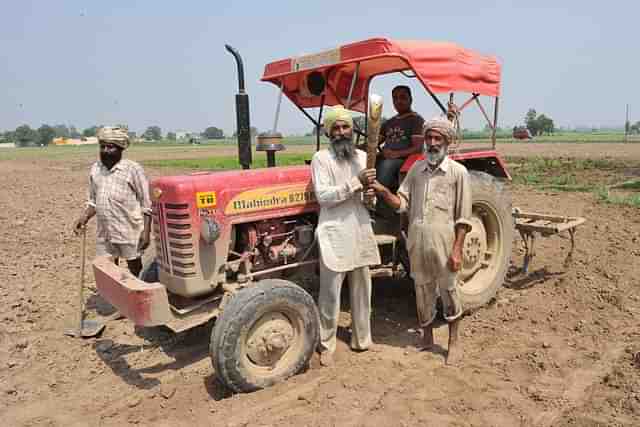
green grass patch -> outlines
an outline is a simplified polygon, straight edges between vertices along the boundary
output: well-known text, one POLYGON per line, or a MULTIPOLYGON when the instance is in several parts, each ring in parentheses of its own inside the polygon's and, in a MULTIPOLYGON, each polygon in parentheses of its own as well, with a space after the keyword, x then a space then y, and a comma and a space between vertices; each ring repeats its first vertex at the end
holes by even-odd
POLYGON ((609 204, 636 207, 640 208, 640 194, 630 195, 620 195, 612 194, 608 189, 604 188, 600 188, 595 191, 595 194, 599 201, 609 204))
POLYGON ((542 183, 542 177, 536 173, 526 173, 522 174, 519 174, 513 177, 513 181, 516 183, 526 185, 536 185, 542 183))
POLYGON ((578 185, 576 176, 572 174, 563 174, 563 175, 551 177, 549 181, 551 185, 558 186, 574 186, 578 185))
POLYGON ((544 190, 549 190, 561 192, 590 192, 594 190, 594 186, 582 185, 565 185, 552 184, 548 185, 542 185, 537 188, 544 190))
POLYGON ((543 191, 594 193, 598 202, 618 205, 631 206, 640 206, 640 195, 617 194, 608 190, 615 189, 630 191, 640 191, 640 179, 628 181, 612 186, 607 186, 611 179, 623 174, 630 166, 625 161, 606 159, 577 159, 573 158, 557 159, 512 157, 507 160, 510 165, 514 183, 528 186, 543 191))
POLYGON ((535 157, 530 158, 520 157, 506 157, 507 162, 513 164, 519 173, 542 173, 561 172, 580 171, 596 169, 606 170, 613 169, 620 167, 623 163, 618 160, 602 159, 566 159, 535 157))
POLYGON ((636 179, 638 180, 632 180, 611 186, 610 188, 615 189, 627 190, 636 191, 640 191, 640 179, 636 179))
MULTIPOLYGON (((218 157, 211 157, 196 159, 171 159, 142 161, 143 165, 151 167, 201 170, 228 170, 241 169, 237 156, 220 156, 218 157)), ((282 154, 276 155, 276 166, 304 165, 306 160, 310 160, 313 154, 312 152, 307 154, 282 154)), ((254 152, 252 168, 262 168, 267 167, 266 156, 262 155, 256 155, 254 152)))
POLYGON ((620 162, 607 159, 575 159, 571 164, 572 168, 576 170, 580 170, 603 169, 607 170, 610 169, 614 169, 618 166, 620 162))

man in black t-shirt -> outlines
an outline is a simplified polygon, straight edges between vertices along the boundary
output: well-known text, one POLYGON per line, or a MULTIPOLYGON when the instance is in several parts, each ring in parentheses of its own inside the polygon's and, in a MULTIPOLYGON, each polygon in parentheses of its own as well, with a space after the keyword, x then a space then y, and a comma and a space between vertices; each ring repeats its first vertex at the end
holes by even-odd
MULTIPOLYGON (((424 119, 411 109, 412 95, 409 87, 401 85, 395 87, 392 92, 393 105, 398 114, 388 120, 382 125, 380 133, 380 140, 383 145, 381 158, 376 166, 378 182, 394 192, 398 189, 398 179, 401 166, 409 155, 422 152, 422 131, 424 119)), ((387 216, 385 207, 381 206, 377 211, 383 216, 387 216)), ((383 205, 384 201, 378 200, 378 205, 383 205)))

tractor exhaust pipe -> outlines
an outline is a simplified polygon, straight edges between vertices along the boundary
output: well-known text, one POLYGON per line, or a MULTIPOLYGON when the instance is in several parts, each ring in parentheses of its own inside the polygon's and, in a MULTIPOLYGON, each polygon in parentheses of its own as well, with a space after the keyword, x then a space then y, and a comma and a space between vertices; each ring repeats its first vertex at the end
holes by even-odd
POLYGON ((239 87, 239 91, 236 95, 236 107, 237 133, 239 161, 243 169, 249 169, 252 162, 252 156, 250 126, 249 101, 248 95, 245 91, 244 71, 242 58, 237 50, 229 45, 225 43, 225 49, 233 55, 237 63, 239 87))

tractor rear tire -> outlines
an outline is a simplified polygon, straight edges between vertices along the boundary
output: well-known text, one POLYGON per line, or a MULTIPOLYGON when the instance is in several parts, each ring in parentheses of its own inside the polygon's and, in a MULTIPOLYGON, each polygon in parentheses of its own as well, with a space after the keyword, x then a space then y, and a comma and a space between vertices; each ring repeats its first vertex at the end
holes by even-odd
POLYGON ((306 367, 316 348, 319 340, 319 318, 318 311, 313 299, 305 290, 291 282, 279 279, 265 279, 252 286, 243 289, 233 296, 217 320, 213 329, 210 344, 210 354, 216 375, 221 382, 236 392, 249 392, 265 388, 282 381, 296 374, 306 367))
POLYGON ((472 198, 473 212, 472 216, 473 228, 466 236, 463 252, 463 266, 458 275, 459 279, 459 294, 465 311, 469 312, 486 304, 493 298, 504 281, 509 265, 513 240, 514 227, 509 189, 505 187, 504 182, 486 173, 478 171, 469 171, 472 190, 472 198))

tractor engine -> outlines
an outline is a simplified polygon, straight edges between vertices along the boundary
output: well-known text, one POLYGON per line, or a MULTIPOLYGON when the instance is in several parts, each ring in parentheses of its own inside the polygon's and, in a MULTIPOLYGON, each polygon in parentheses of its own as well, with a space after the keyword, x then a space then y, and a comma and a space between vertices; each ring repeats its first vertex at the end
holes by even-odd
POLYGON ((254 272, 292 263, 303 259, 311 247, 314 240, 315 220, 314 216, 296 217, 271 219, 239 225, 236 232, 236 241, 234 250, 232 254, 249 262, 249 269, 254 272))

